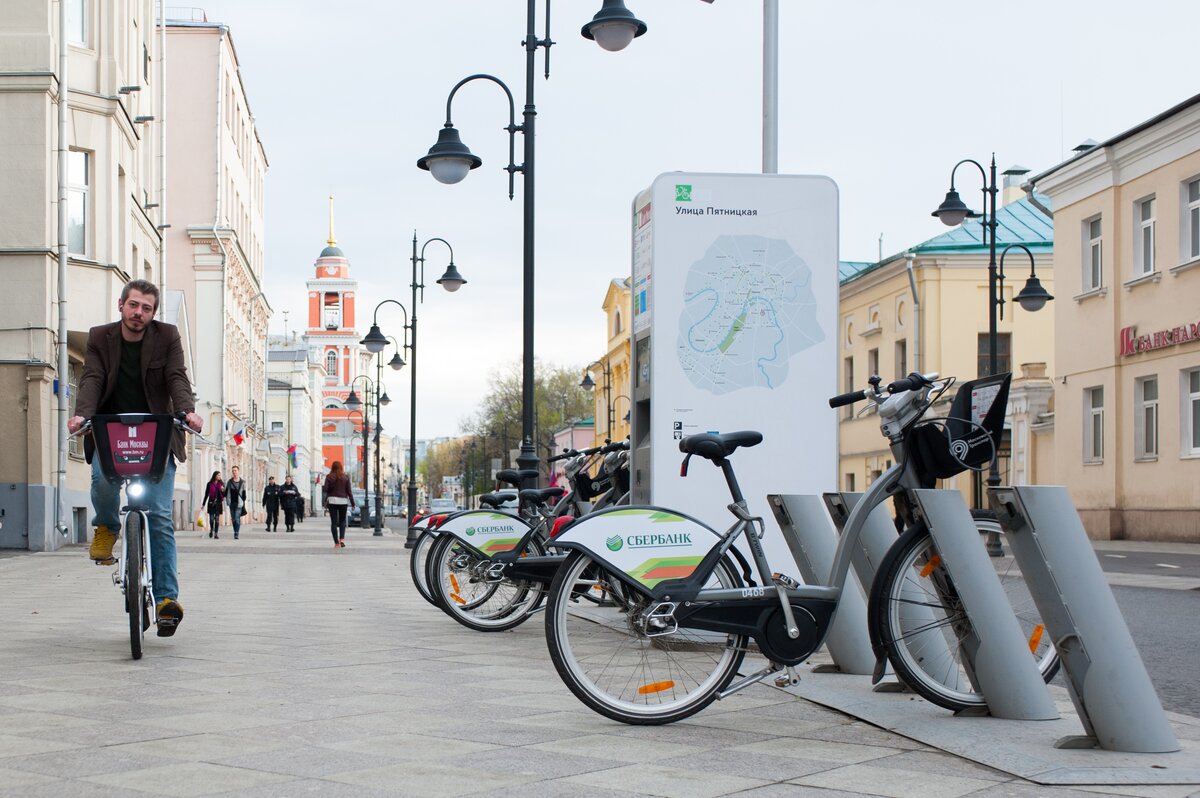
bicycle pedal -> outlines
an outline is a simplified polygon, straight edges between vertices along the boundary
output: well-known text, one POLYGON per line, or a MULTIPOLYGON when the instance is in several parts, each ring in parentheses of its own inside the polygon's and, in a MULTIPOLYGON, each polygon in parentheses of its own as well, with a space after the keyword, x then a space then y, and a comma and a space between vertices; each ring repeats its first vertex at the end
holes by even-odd
POLYGON ((102 560, 98 559, 93 561, 97 566, 109 566, 114 565, 119 561, 114 557, 110 557, 102 560))

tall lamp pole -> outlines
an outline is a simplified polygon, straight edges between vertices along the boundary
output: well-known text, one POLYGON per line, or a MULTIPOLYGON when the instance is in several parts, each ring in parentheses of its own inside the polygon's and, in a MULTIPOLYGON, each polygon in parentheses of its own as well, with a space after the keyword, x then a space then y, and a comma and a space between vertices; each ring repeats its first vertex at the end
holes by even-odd
MULTIPOLYGON (((370 393, 373 387, 378 392, 378 387, 368 375, 360 375, 352 380, 350 392, 344 404, 351 412, 362 408, 363 426, 362 424, 363 446, 362 464, 363 468, 362 484, 364 492, 364 505, 366 505, 369 495, 369 467, 370 459, 369 436, 369 413, 370 393), (353 385, 360 380, 366 380, 370 387, 367 393, 367 406, 357 398, 353 385)), ((364 506, 360 514, 360 527, 366 529, 369 525, 369 507, 364 506)))
MULTIPOLYGON (((378 312, 384 305, 393 304, 400 308, 404 316, 405 348, 407 348, 407 333, 410 327, 408 310, 395 299, 385 299, 375 306, 372 325, 366 337, 359 342, 372 354, 376 356, 377 373, 376 378, 376 488, 375 495, 376 517, 373 536, 382 536, 382 499, 380 487, 380 451, 379 440, 381 429, 380 405, 387 406, 390 402, 382 383, 382 360, 379 356, 389 343, 389 337, 382 333, 378 325, 378 312)), ((389 362, 390 367, 398 371, 406 364, 400 354, 399 345, 397 351, 389 362)))
MULTIPOLYGON (((997 198, 998 192, 996 160, 993 153, 988 171, 976 160, 965 159, 957 163, 951 171, 950 188, 943 202, 932 214, 948 226, 957 226, 968 218, 981 218, 980 224, 988 243, 989 261, 988 265, 989 313, 988 342, 988 376, 999 373, 997 317, 1003 318, 1003 255, 1012 248, 1022 248, 1030 257, 1031 271, 1024 288, 1014 299, 1026 310, 1032 312, 1039 310, 1053 297, 1044 290, 1035 274, 1032 254, 1025 245, 1015 244, 1006 247, 997 263, 997 198), (961 199, 953 184, 957 167, 967 163, 977 166, 983 180, 984 212, 979 214, 970 209, 961 199)), ((998 449, 993 452, 987 483, 990 488, 1000 486, 998 449)), ((988 549, 994 554, 999 553, 999 538, 988 540, 988 549)))
POLYGON ((590 372, 594 368, 601 366, 605 380, 604 388, 606 412, 606 422, 605 437, 611 439, 614 415, 611 397, 611 371, 607 358, 590 363, 586 368, 585 375, 579 386, 590 392, 594 390, 595 384, 590 372))
MULTIPOLYGON (((497 77, 486 74, 475 74, 461 80, 452 90, 447 100, 446 121, 437 141, 417 163, 417 167, 428 170, 440 183, 451 184, 459 182, 483 162, 464 145, 452 121, 451 106, 455 93, 468 82, 483 79, 497 84, 507 96, 510 108, 509 135, 509 198, 513 199, 513 179, 516 172, 523 174, 523 319, 522 402, 522 441, 517 463, 521 469, 537 469, 539 461, 534 440, 534 330, 535 260, 534 237, 535 211, 535 56, 539 46, 546 49, 545 76, 549 77, 549 48, 554 44, 549 35, 550 0, 546 0, 546 34, 540 40, 535 32, 536 0, 527 0, 526 33, 523 43, 526 53, 526 98, 521 126, 515 124, 515 103, 509 87, 497 77), (524 162, 518 166, 514 161, 516 132, 523 134, 524 162)), ((646 31, 646 26, 626 8, 622 0, 604 0, 602 8, 581 30, 583 37, 595 40, 604 50, 619 51, 646 31)))

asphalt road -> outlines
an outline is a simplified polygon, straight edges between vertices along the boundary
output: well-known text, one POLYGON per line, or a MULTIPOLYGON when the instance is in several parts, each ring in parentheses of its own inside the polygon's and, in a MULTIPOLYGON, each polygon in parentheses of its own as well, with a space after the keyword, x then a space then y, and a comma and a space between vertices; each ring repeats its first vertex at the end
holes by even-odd
POLYGON ((1200 718, 1200 596, 1200 592, 1192 590, 1166 590, 1132 587, 1112 587, 1115 597, 1165 709, 1200 718))

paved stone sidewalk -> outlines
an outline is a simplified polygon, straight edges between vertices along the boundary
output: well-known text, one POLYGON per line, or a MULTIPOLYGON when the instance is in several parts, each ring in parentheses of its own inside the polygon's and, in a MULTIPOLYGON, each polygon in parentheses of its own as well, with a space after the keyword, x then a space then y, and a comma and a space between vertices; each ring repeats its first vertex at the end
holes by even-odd
POLYGON ((334 550, 326 527, 312 518, 290 535, 245 528, 239 542, 223 529, 219 542, 195 532, 180 533, 180 579, 187 616, 174 639, 147 638, 145 659, 131 661, 121 599, 107 569, 90 564, 82 547, 0 559, 0 796, 398 796, 494 795, 499 796, 803 796, 823 794, 949 797, 1124 794, 1184 796, 1194 787, 1050 789, 945 754, 760 684, 674 726, 641 728, 614 723, 585 709, 558 680, 546 652, 540 615, 513 632, 485 635, 465 629, 420 599, 410 583, 402 534, 351 531, 346 549, 334 550))

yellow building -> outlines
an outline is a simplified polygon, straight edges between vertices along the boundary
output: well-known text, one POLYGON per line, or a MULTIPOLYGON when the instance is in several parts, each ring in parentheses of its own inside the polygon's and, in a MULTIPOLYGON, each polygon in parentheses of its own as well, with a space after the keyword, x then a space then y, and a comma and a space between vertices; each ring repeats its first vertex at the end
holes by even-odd
POLYGON ((1143 539, 1200 542, 1200 99, 1200 94, 1032 178, 1027 185, 1052 198, 1061 295, 1053 304, 1057 330, 1052 434, 1058 480, 1068 486, 1090 536, 1101 539, 1143 539))
POLYGON ((630 434, 630 414, 632 409, 630 373, 631 369, 630 328, 632 313, 630 279, 613 279, 609 285, 602 305, 606 319, 607 345, 605 354, 587 367, 583 385, 594 390, 594 407, 595 421, 593 445, 601 445, 607 440, 622 441, 630 434))
MULTIPOLYGON (((979 220, 968 220, 955 229, 877 263, 843 263, 839 296, 839 386, 844 392, 867 387, 870 375, 879 375, 885 383, 914 371, 957 377, 960 383, 988 372, 989 335, 988 272, 989 252, 979 220)), ((999 371, 1015 371, 1010 409, 1020 407, 1020 417, 1010 416, 1000 459, 1002 482, 1018 484, 1035 481, 1026 420, 1044 415, 1047 396, 1045 370, 1053 371, 1054 318, 1051 312, 1028 313, 1012 300, 1029 275, 1030 257, 1020 250, 1010 250, 1004 260, 1003 319, 997 323, 999 371), (1020 364, 1032 364, 1023 380, 1020 364)), ((843 490, 862 491, 892 464, 892 456, 874 413, 857 416, 858 406, 837 411, 839 422, 839 483, 843 490)), ((1043 286, 1053 295, 1053 228, 1050 218, 1027 198, 1013 199, 1014 186, 1005 190, 1006 203, 998 209, 997 251, 1016 243, 1029 248, 1043 286)), ((946 481, 946 486, 963 490, 969 501, 977 501, 971 472, 946 481)), ((940 403, 929 415, 939 415, 947 405, 940 403)))

